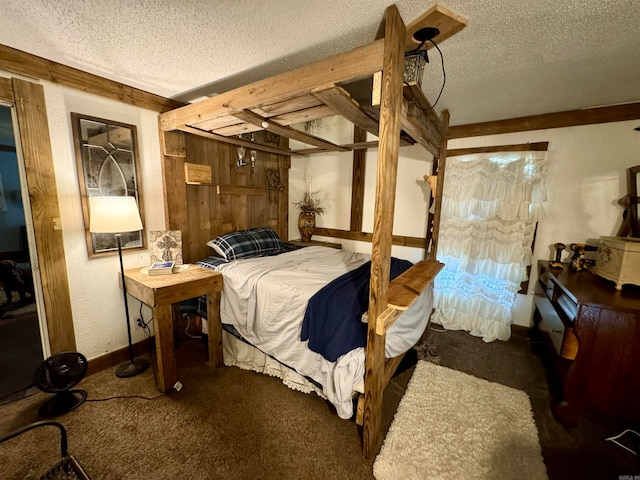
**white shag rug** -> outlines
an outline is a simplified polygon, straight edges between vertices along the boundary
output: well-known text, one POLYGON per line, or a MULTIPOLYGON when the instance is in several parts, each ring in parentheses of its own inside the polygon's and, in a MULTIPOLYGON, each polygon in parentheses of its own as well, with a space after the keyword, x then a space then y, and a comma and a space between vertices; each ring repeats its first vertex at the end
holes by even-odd
POLYGON ((425 361, 418 361, 413 375, 399 406, 380 452, 374 463, 374 475, 377 480, 437 479, 479 479, 494 480, 526 478, 533 480, 548 478, 541 451, 537 429, 532 416, 530 400, 525 392, 481 379, 425 361))

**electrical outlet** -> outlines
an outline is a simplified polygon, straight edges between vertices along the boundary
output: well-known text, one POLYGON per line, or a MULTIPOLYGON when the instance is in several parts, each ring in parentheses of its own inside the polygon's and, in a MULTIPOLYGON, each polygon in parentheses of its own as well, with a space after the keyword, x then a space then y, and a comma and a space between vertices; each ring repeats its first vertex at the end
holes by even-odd
POLYGON ((142 328, 144 328, 144 325, 141 318, 138 318, 136 321, 137 325, 142 328))
POLYGON ((180 381, 177 381, 174 385, 175 390, 178 392, 181 390, 183 385, 182 385, 180 381))

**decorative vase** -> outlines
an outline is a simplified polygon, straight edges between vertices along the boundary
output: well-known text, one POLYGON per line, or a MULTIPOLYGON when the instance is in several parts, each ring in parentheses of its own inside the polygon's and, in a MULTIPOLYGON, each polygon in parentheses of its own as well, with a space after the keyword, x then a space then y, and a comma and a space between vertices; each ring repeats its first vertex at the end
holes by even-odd
POLYGON ((315 212, 311 211, 301 211, 299 215, 298 225, 302 241, 307 243, 311 239, 316 222, 315 212))

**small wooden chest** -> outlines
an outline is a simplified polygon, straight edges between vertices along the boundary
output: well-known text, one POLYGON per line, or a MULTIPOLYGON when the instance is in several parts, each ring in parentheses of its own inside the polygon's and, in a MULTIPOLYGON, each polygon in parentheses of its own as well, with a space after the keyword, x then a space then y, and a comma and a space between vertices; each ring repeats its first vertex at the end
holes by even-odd
POLYGON ((629 284, 640 285, 640 238, 607 237, 603 236, 600 240, 596 257, 596 265, 590 270, 598 275, 606 279, 611 280, 616 283, 616 289, 621 290, 623 284, 629 284))

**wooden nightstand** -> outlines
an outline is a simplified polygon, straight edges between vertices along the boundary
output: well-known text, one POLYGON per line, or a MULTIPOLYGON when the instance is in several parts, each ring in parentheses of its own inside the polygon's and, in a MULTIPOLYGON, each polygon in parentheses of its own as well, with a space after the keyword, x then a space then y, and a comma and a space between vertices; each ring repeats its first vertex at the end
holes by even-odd
POLYGON ((140 268, 125 270, 126 292, 151 307, 153 311, 158 372, 157 380, 159 389, 163 392, 167 392, 176 385, 177 378, 174 349, 173 326, 173 312, 177 310, 178 302, 203 295, 207 295, 207 317, 209 321, 209 331, 208 340, 210 364, 214 367, 222 365, 222 334, 219 309, 220 295, 223 285, 222 274, 194 265, 189 265, 189 269, 178 273, 152 276, 141 272, 140 268))
POLYGON ((323 246, 338 249, 342 249, 342 244, 338 243, 322 241, 311 240, 307 242, 305 242, 300 239, 295 239, 293 240, 289 240, 288 242, 296 245, 300 245, 305 247, 312 246, 323 246))

